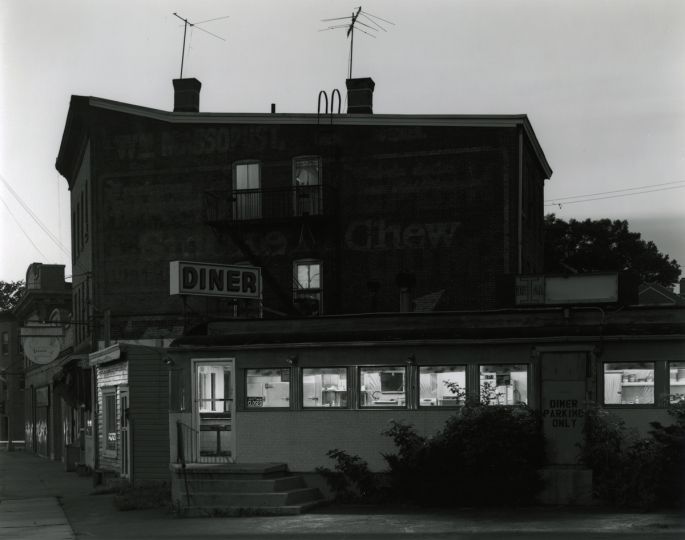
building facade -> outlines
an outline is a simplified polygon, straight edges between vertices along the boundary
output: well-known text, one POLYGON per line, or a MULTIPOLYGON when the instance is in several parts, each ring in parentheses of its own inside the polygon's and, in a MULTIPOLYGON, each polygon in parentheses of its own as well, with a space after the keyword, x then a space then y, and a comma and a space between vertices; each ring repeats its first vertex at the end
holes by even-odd
POLYGON ((23 392, 24 382, 23 359, 21 355, 21 351, 18 326, 17 321, 13 313, 8 311, 2 311, 0 315, 0 445, 5 445, 8 449, 16 445, 23 445, 24 433, 24 401, 23 392))

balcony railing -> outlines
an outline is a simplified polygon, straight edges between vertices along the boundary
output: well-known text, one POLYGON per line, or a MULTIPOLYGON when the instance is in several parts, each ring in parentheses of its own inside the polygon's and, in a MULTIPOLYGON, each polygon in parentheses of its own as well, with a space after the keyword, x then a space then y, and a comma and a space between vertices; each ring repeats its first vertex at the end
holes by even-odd
POLYGON ((295 218, 306 216, 333 216, 335 206, 335 194, 331 188, 320 185, 310 186, 293 186, 285 188, 271 189, 259 189, 205 192, 205 208, 206 218, 209 223, 228 222, 239 222, 295 218))

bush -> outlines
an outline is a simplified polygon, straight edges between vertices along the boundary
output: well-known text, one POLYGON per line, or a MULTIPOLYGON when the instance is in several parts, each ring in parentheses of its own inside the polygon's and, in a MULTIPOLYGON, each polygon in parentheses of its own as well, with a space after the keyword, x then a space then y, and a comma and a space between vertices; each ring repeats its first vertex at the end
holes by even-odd
POLYGON ((170 485, 165 482, 150 482, 134 486, 127 485, 117 488, 113 501, 114 506, 120 511, 125 511, 147 509, 168 506, 171 504, 171 492, 170 485))
POLYGON ((390 468, 391 491, 401 499, 424 505, 442 506, 473 505, 526 504, 533 503, 542 486, 538 470, 544 462, 544 442, 538 415, 524 404, 511 407, 494 407, 468 402, 461 410, 447 421, 444 428, 428 440, 419 437, 411 426, 395 422, 384 433, 394 439, 399 453, 384 456, 390 468))
POLYGON ((657 422, 651 422, 652 429, 647 437, 641 437, 626 429, 623 421, 601 408, 590 409, 587 414, 584 429, 584 442, 581 452, 581 459, 593 472, 594 495, 603 502, 618 507, 645 511, 657 508, 680 507, 685 503, 685 403, 672 405, 668 412, 677 420, 672 425, 664 426, 657 422))
POLYGON ((342 450, 335 449, 327 452, 327 456, 336 461, 335 470, 317 466, 316 471, 324 477, 335 497, 336 501, 344 503, 369 503, 378 502, 382 497, 382 490, 377 476, 369 470, 368 463, 356 455, 351 455, 342 450))

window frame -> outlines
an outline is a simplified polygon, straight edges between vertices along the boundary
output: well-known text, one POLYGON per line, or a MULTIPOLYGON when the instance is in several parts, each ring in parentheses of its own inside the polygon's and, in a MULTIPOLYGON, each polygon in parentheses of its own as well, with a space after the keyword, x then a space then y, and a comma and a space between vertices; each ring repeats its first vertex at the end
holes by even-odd
POLYGON ((258 367, 242 368, 243 373, 241 378, 243 387, 243 393, 241 401, 241 410, 245 412, 270 411, 290 411, 294 410, 293 395, 294 395, 293 372, 294 371, 291 367, 275 366, 262 366, 258 367), (254 407, 248 406, 248 384, 247 380, 249 371, 259 371, 272 370, 277 370, 281 372, 288 371, 289 375, 288 386, 288 407, 263 407, 265 406, 254 407))
POLYGON ((103 456, 114 458, 118 456, 119 440, 119 415, 117 411, 118 408, 117 389, 116 385, 109 387, 102 387, 102 426, 103 456), (114 432, 115 436, 113 444, 113 448, 109 446, 109 434, 114 432), (110 418, 110 406, 107 401, 113 399, 113 414, 110 418), (114 423, 114 431, 109 430, 110 426, 109 424, 112 419, 114 423))
POLYGON ((416 394, 417 408, 423 410, 437 410, 460 409, 464 406, 469 394, 469 381, 468 368, 469 364, 466 363, 462 364, 422 364, 411 367, 416 367, 416 394), (455 405, 421 405, 421 370, 424 368, 463 368, 464 378, 464 387, 465 397, 457 402, 455 405))
POLYGON ((298 382, 300 397, 300 409, 304 411, 341 410, 352 410, 352 397, 351 386, 352 380, 350 376, 350 366, 324 366, 316 365, 314 366, 301 366, 299 370, 299 375, 298 382), (346 390, 347 396, 346 400, 347 402, 345 406, 323 407, 325 406, 308 406, 304 404, 304 370, 318 370, 344 370, 345 374, 346 390))
POLYGON ((386 365, 371 365, 357 366, 357 370, 356 389, 357 401, 356 405, 358 410, 409 410, 410 388, 410 373, 409 366, 400 364, 388 364, 386 365), (362 390, 363 370, 372 370, 397 369, 400 368, 404 374, 403 385, 404 405, 400 406, 382 405, 381 406, 367 405, 362 405, 362 396, 365 391, 362 390))
POLYGON ((263 215, 263 204, 262 195, 263 191, 262 180, 262 161, 257 159, 246 159, 236 161, 232 163, 232 213, 234 221, 246 221, 256 219, 262 219, 263 215), (238 188, 238 168, 242 166, 254 165, 257 165, 257 188, 238 188), (247 194, 254 193, 256 205, 253 210, 249 204, 242 203, 250 212, 243 210, 242 214, 251 214, 245 216, 235 217, 238 214, 237 209, 241 207, 238 197, 238 193, 247 194))
MULTIPOLYGON (((658 360, 651 360, 647 361, 639 360, 617 361, 606 360, 601 362, 599 377, 598 376, 601 400, 601 406, 607 408, 618 408, 622 409, 629 408, 645 408, 650 409, 659 407, 657 392, 658 387, 656 379, 658 378, 659 364, 658 360), (606 372, 606 366, 609 364, 636 364, 634 365, 648 364, 652 365, 652 381, 653 394, 651 403, 606 403, 606 384, 605 380, 606 372)), ((667 372, 667 377, 671 377, 667 372)))
POLYGON ((319 303, 317 312, 315 316, 319 316, 324 314, 323 303, 323 295, 324 285, 323 280, 323 269, 324 263, 322 259, 305 258, 303 259, 297 259, 293 261, 293 304, 298 305, 294 302, 303 296, 306 297, 307 294, 317 294, 319 303), (319 268, 319 288, 298 288, 299 280, 299 274, 298 269, 300 265, 310 265, 318 264, 319 268))
POLYGON ((477 390, 478 402, 482 405, 481 388, 481 367, 486 366, 525 366, 526 370, 526 397, 525 401, 521 400, 510 404, 490 403, 484 404, 488 406, 503 407, 511 407, 520 404, 530 406, 531 400, 531 378, 532 364, 529 362, 521 362, 511 361, 509 362, 497 362, 485 363, 479 362, 476 364, 477 390))

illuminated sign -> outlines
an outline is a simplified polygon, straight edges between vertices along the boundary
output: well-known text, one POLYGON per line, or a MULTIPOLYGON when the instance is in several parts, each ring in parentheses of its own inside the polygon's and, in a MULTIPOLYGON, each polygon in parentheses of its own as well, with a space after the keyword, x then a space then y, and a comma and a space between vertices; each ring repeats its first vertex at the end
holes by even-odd
POLYGON ((181 261, 170 261, 170 295, 185 295, 214 296, 232 298, 261 299, 262 295, 261 269, 256 267, 222 265, 181 261))
POLYGON ((515 278, 514 291, 515 305, 554 305, 608 303, 615 303, 619 301, 619 277, 617 273, 593 274, 582 274, 562 276, 522 275, 515 278))
POLYGON ((62 326, 54 324, 49 324, 33 323, 28 326, 21 327, 20 334, 25 356, 32 362, 38 364, 47 364, 55 360, 63 348, 64 342, 64 330, 62 326))

